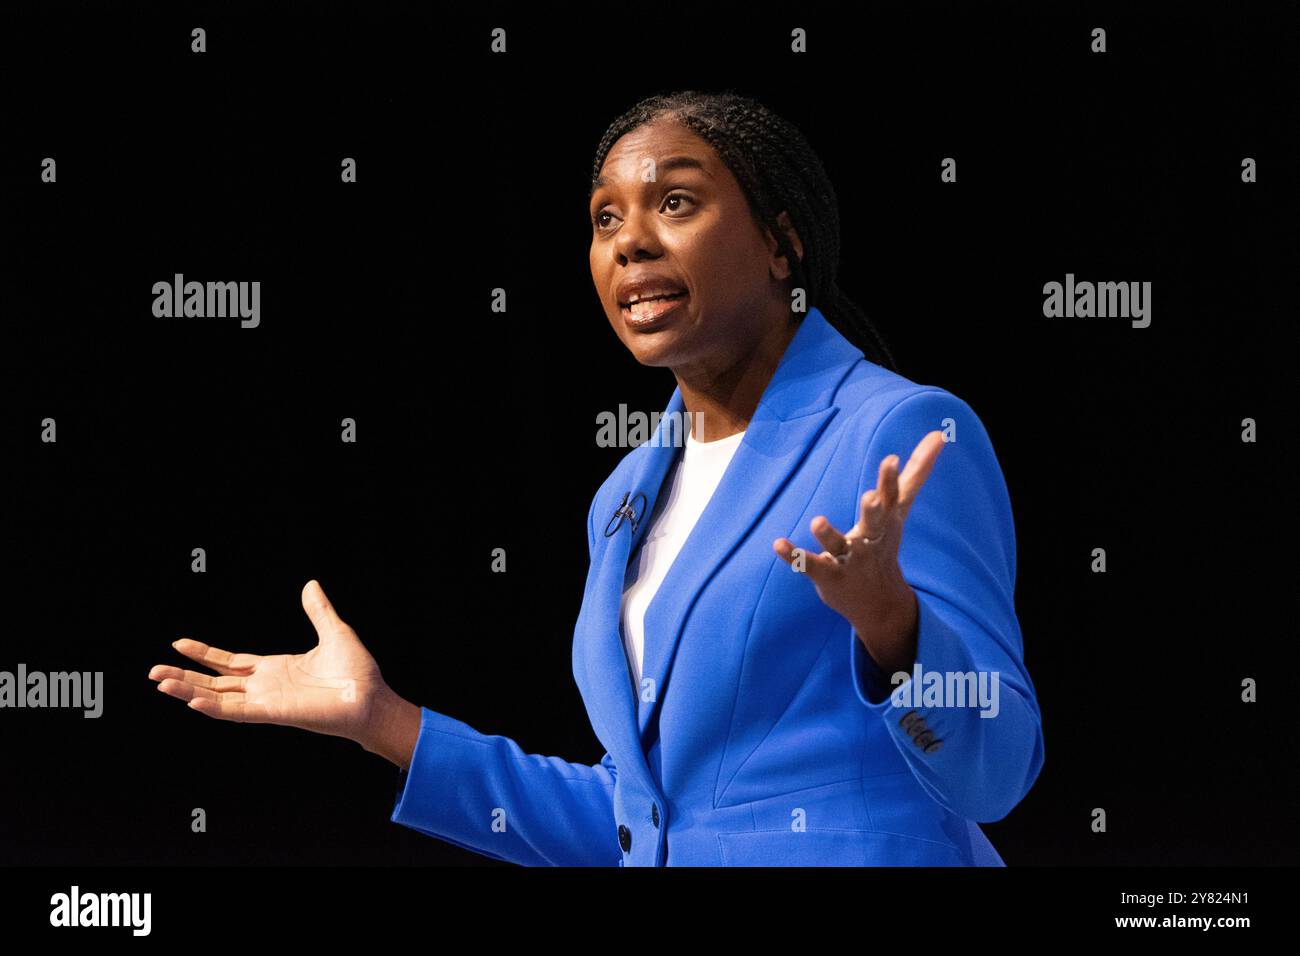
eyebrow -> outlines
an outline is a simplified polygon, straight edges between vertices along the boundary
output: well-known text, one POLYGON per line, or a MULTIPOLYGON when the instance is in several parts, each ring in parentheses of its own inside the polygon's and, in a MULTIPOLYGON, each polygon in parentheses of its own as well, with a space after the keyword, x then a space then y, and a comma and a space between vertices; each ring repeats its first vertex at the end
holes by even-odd
MULTIPOLYGON (((669 172, 680 169, 696 169, 709 178, 713 178, 701 161, 693 157, 685 155, 677 155, 665 159, 658 164, 658 171, 669 172)), ((595 191, 608 183, 603 176, 598 176, 593 183, 589 195, 589 200, 595 191)))

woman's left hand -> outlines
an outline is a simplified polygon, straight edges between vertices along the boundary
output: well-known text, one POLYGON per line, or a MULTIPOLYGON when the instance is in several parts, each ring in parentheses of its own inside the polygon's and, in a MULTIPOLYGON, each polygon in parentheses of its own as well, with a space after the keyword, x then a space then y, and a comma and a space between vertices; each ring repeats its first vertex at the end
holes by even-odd
POLYGON ((897 560, 904 524, 914 499, 927 478, 945 442, 941 431, 931 431, 918 443, 901 475, 898 471, 899 455, 888 455, 881 463, 876 487, 861 496, 859 522, 843 535, 821 514, 811 521, 811 531, 825 550, 816 556, 797 547, 786 537, 773 542, 776 553, 794 569, 809 575, 821 600, 848 620, 866 649, 887 676, 900 671, 910 672, 915 661, 918 617, 917 596, 904 579, 897 560))

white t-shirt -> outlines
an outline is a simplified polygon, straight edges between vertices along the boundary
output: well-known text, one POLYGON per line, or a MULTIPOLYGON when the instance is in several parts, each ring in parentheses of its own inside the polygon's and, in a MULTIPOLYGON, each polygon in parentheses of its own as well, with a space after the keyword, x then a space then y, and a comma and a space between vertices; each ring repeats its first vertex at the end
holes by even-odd
POLYGON ((699 442, 689 433, 684 447, 674 463, 657 500, 651 522, 641 543, 637 558, 629 563, 625 578, 621 612, 621 628, 625 650, 634 676, 634 684, 639 694, 644 658, 643 616, 691 531, 706 507, 744 435, 744 431, 713 442, 699 442))

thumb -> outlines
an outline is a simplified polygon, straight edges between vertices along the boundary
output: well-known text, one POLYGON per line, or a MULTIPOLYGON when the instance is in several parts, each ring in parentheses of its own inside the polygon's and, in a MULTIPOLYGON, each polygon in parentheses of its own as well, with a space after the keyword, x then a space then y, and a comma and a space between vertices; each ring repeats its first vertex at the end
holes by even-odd
POLYGON ((318 634, 323 639, 328 635, 332 635, 336 627, 343 624, 318 581, 312 579, 304 586, 301 597, 302 605, 318 634))

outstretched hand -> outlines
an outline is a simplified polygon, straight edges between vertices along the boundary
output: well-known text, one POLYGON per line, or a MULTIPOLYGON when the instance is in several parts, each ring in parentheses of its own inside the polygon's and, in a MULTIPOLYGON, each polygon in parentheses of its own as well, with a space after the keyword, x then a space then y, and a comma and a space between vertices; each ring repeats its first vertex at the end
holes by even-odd
POLYGON ((944 444, 942 432, 935 430, 922 437, 900 476, 898 455, 887 456, 880 464, 877 486, 863 494, 859 504, 859 521, 846 533, 839 533, 822 514, 814 518, 809 527, 824 550, 815 555, 796 547, 788 538, 775 540, 774 551, 795 570, 808 574, 821 600, 849 621, 867 650, 886 674, 910 670, 914 661, 918 612, 916 594, 904 579, 897 560, 905 521, 944 444))
POLYGON ((302 605, 318 635, 318 645, 304 654, 260 655, 227 651, 184 637, 172 644, 179 653, 215 671, 217 676, 168 665, 156 665, 149 671, 149 679, 159 682, 157 690, 187 702, 191 709, 218 719, 241 722, 278 724, 363 741, 370 724, 373 708, 386 687, 375 660, 364 647, 353 629, 340 619, 317 581, 309 581, 302 591, 302 605))

